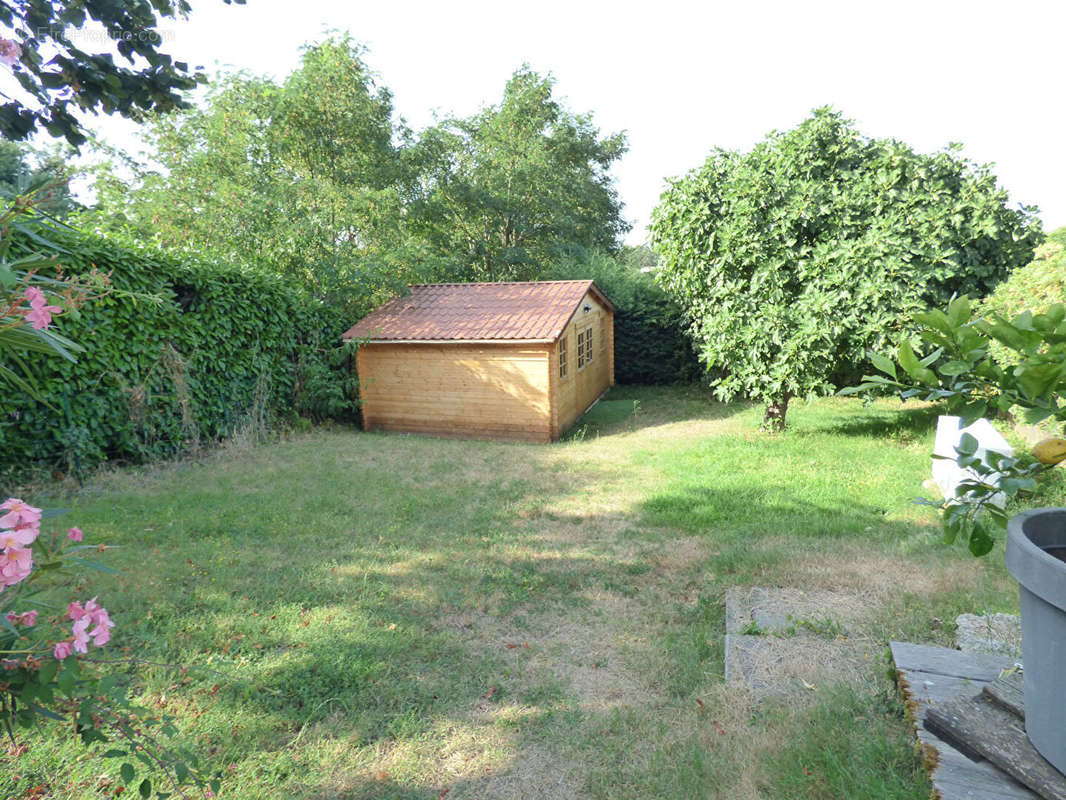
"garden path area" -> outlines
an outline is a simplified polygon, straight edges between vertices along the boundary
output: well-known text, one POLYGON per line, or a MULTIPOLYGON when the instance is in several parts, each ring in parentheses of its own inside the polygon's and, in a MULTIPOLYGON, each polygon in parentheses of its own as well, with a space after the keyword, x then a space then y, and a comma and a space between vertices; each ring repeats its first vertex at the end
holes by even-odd
MULTIPOLYGON (((575 437, 554 446, 532 446, 323 431, 256 448, 210 454, 199 460, 103 476, 73 496, 49 499, 75 510, 79 524, 94 540, 123 545, 108 556, 124 575, 95 577, 85 593, 105 596, 116 620, 115 642, 148 659, 187 663, 188 674, 155 667, 146 672, 145 698, 177 716, 189 742, 224 771, 222 798, 538 798, 928 798, 884 655, 888 639, 950 644, 952 619, 962 611, 1014 611, 1015 590, 997 556, 977 562, 961 549, 941 548, 934 515, 910 503, 928 472, 934 417, 927 408, 837 400, 795 406, 787 435, 758 433, 759 408, 715 404, 698 388, 620 389, 610 399, 638 403, 633 416, 594 410, 575 437), (863 612, 845 626, 869 667, 837 676, 829 669, 801 695, 756 700, 722 680, 725 590, 756 585, 844 593, 862 599, 863 612)), ((36 743, 31 768, 56 797, 100 797, 101 767, 76 746, 36 743)), ((813 632, 833 639, 843 628, 821 623, 813 632)))

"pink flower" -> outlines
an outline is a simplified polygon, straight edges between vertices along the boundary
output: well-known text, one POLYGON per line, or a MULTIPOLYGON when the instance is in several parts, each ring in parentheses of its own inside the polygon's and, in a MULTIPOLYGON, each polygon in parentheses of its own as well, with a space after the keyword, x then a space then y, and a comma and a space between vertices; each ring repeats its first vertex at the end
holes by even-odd
POLYGON ((73 527, 68 530, 67 539, 76 542, 81 542, 83 539, 83 532, 77 527, 73 527))
POLYGON ((0 528, 33 527, 38 527, 42 516, 41 509, 33 507, 17 498, 10 498, 0 505, 0 510, 7 510, 7 514, 0 517, 0 528))
POLYGON ((20 624, 30 628, 36 625, 37 619, 39 613, 36 609, 19 614, 14 612, 8 612, 4 617, 14 625, 20 624))
POLYGON ((30 310, 23 313, 26 320, 32 323, 33 327, 38 330, 46 329, 50 324, 53 315, 63 312, 60 306, 47 305, 47 299, 44 293, 37 287, 28 287, 24 293, 24 297, 30 306, 30 310))
POLYGON ((61 661, 70 656, 73 651, 72 643, 68 641, 62 641, 56 643, 53 650, 53 654, 56 659, 61 661))
POLYGON ((31 310, 23 314, 24 318, 31 323, 35 330, 43 330, 48 328, 51 323, 53 314, 61 313, 62 309, 58 306, 47 305, 37 308, 31 308, 31 310))
POLYGON ((98 623, 96 627, 89 632, 89 636, 92 637, 94 643, 97 647, 101 647, 107 644, 110 640, 110 628, 114 627, 114 623, 108 618, 103 622, 98 623))
POLYGON ((32 570, 32 551, 27 548, 9 547, 0 554, 0 586, 12 586, 24 580, 32 570))
POLYGON ((86 617, 83 617, 75 622, 72 627, 73 639, 73 648, 76 653, 86 654, 88 651, 89 635, 87 631, 91 620, 86 617))
POLYGON ((31 544, 36 539, 39 534, 39 529, 35 527, 24 526, 10 530, 0 530, 0 549, 25 547, 31 544))
MULTIPOLYGON (((95 625, 105 625, 109 627, 114 627, 114 623, 110 619, 108 611, 105 608, 97 606, 93 601, 89 601, 92 602, 94 607, 90 612, 90 617, 95 625)), ((88 611, 89 609, 88 603, 86 607, 88 611)))
POLYGON ((67 611, 69 618, 75 621, 74 628, 74 644, 76 652, 86 652, 78 647, 86 645, 90 636, 97 647, 103 646, 110 641, 110 629, 115 626, 106 609, 100 606, 94 597, 83 605, 75 601, 69 604, 67 611), (96 625, 91 631, 87 631, 90 624, 96 625))
POLYGON ((0 38, 0 63, 10 66, 14 65, 16 61, 18 61, 22 54, 22 49, 15 41, 0 38))

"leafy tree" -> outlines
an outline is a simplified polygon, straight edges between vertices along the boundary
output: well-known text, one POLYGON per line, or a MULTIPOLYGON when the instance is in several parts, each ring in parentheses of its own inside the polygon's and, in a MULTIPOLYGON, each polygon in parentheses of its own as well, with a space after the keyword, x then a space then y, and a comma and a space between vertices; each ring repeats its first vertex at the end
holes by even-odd
POLYGON ((413 211, 419 230, 436 253, 456 260, 461 277, 482 280, 518 280, 536 277, 551 261, 581 248, 617 251, 619 235, 628 229, 608 169, 627 150, 623 133, 601 137, 589 114, 573 114, 553 97, 553 78, 536 74, 527 66, 518 70, 506 85, 502 102, 466 119, 446 119, 422 134, 415 156, 423 169, 419 196, 413 211))
POLYGON ((363 311, 422 274, 414 271, 423 262, 402 221, 409 182, 398 144, 408 134, 394 119, 391 92, 378 84, 362 60, 363 50, 344 36, 306 47, 300 67, 281 84, 243 73, 220 78, 202 107, 153 120, 147 136, 151 161, 134 165, 134 180, 126 179, 122 163, 109 162, 97 178, 98 208, 91 217, 103 230, 122 230, 168 248, 193 247, 230 260, 252 260, 301 279, 321 295, 363 311))
POLYGON ((69 154, 60 147, 33 148, 25 143, 0 140, 0 200, 11 201, 21 195, 35 193, 35 207, 44 214, 62 219, 78 206, 71 196, 67 183, 68 173, 66 163, 69 154))
POLYGON ((908 326, 912 314, 946 302, 954 295, 982 296, 1014 268, 1029 261, 1042 234, 1032 208, 1011 209, 991 170, 960 157, 957 144, 935 155, 920 155, 896 140, 866 138, 833 110, 823 107, 793 130, 773 133, 747 153, 716 150, 702 167, 673 182, 652 216, 653 243, 663 261, 657 277, 687 310, 696 344, 708 369, 722 372, 715 389, 724 400, 741 394, 765 402, 767 426, 783 429, 790 398, 832 391, 834 384, 846 382, 863 366, 867 349, 882 350, 908 326))
MULTIPOLYGON (((105 111, 138 120, 148 111, 181 108, 187 105, 182 93, 203 80, 203 76, 161 50, 162 37, 157 28, 162 18, 186 17, 191 8, 187 0, 140 0, 136 2, 115 2, 111 0, 26 0, 0 3, 0 25, 4 26, 0 59, 10 65, 23 94, 0 104, 0 136, 13 140, 25 139, 40 127, 76 146, 86 142, 85 130, 72 111, 105 111), (116 64, 113 52, 91 52, 81 46, 99 39, 82 30, 88 23, 98 23, 103 29, 108 43, 128 65, 116 64)), ((245 0, 223 0, 228 3, 245 0)))

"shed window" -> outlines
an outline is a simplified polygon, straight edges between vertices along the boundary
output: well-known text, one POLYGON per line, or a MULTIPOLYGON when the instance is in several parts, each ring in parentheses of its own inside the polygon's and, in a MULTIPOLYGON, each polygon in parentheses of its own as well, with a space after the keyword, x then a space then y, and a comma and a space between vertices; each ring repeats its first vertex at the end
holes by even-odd
POLYGON ((559 374, 560 378, 565 379, 568 373, 568 338, 564 336, 559 343, 559 374))
POLYGON ((577 354, 578 368, 579 370, 583 368, 586 360, 585 353, 585 341, 586 331, 579 331, 577 335, 577 354))
POLYGON ((585 340, 586 350, 585 361, 590 364, 593 359, 593 337, 592 330, 590 327, 586 332, 585 340))

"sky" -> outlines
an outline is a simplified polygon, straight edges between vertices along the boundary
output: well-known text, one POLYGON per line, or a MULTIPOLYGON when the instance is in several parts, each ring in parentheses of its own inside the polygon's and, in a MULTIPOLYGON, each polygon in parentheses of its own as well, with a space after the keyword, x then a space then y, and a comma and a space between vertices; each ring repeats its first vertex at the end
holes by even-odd
MULTIPOLYGON (((225 5, 219 0, 193 0, 189 20, 163 21, 166 50, 209 71, 244 69, 281 78, 297 66, 301 45, 341 29, 369 48, 366 63, 393 92, 397 112, 416 130, 434 122, 434 112, 466 115, 500 99, 505 81, 523 62, 556 78, 556 91, 575 112, 591 111, 602 132, 626 131, 630 150, 613 168, 626 216, 635 225, 626 240, 637 245, 646 239, 645 226, 667 180, 700 165, 713 148, 748 149, 772 130, 794 127, 814 108, 830 104, 855 122, 863 134, 899 138, 922 152, 933 152, 954 141, 964 143, 964 155, 981 163, 995 162, 995 172, 1015 202, 1038 206, 1047 229, 1066 225, 1066 113, 1063 38, 1066 33, 1066 1, 821 0, 702 2, 488 2, 355 2, 339 0, 248 0, 247 5, 225 5)), ((116 145, 135 147, 132 123, 91 117, 91 126, 116 145)))

